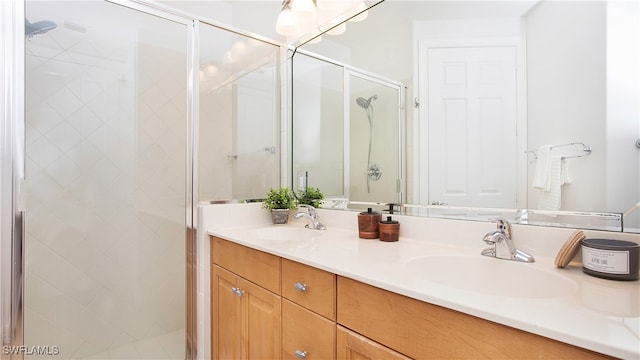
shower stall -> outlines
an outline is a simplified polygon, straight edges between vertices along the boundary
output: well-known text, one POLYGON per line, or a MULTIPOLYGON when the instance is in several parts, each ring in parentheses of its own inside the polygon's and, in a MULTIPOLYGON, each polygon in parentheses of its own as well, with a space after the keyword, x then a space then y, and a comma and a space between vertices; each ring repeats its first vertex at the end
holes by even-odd
POLYGON ((130 1, 28 1, 1 2, 0 22, 12 32, 3 32, 3 50, 10 48, 16 58, 2 68, 3 83, 15 85, 3 89, 1 201, 2 205, 2 358, 193 359, 197 353, 197 226, 195 213, 197 204, 259 194, 279 184, 280 65, 281 47, 176 12, 130 1), (246 45, 241 57, 231 51, 239 41, 246 45))

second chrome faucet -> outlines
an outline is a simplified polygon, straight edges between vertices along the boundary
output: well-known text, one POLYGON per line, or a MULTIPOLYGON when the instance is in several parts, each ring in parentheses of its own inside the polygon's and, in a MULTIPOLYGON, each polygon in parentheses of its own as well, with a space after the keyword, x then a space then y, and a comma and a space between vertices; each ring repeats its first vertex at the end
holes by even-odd
POLYGON ((482 251, 481 254, 487 256, 496 258, 530 263, 535 261, 533 256, 516 248, 513 241, 511 231, 511 226, 507 220, 503 219, 496 219, 497 230, 486 234, 483 238, 484 242, 492 246, 482 251))
POLYGON ((316 210, 312 205, 306 205, 298 205, 301 210, 294 214, 294 219, 305 218, 309 222, 305 226, 306 228, 320 230, 326 230, 326 226, 319 222, 319 216, 316 210))

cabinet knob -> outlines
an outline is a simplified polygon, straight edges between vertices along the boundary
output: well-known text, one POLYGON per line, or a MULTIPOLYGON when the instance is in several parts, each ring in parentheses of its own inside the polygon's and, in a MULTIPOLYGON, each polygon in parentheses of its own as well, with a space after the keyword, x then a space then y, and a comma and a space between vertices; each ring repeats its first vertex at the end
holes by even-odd
POLYGON ((307 285, 303 283, 299 282, 296 282, 294 285, 295 290, 297 290, 299 292, 305 292, 307 289, 307 285))
POLYGON ((306 357, 307 352, 305 351, 299 350, 295 350, 295 351, 294 355, 298 358, 301 359, 305 359, 306 357))
POLYGON ((231 290, 233 293, 239 297, 241 297, 244 293, 244 291, 239 288, 235 287, 232 287, 231 290))

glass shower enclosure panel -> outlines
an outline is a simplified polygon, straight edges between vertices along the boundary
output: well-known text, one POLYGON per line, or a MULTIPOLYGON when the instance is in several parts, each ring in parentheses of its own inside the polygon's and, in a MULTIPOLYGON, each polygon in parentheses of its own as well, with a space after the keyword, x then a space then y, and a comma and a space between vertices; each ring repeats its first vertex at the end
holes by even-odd
POLYGON ((349 164, 349 201, 355 202, 401 203, 402 195, 402 164, 401 141, 403 123, 401 113, 402 87, 361 73, 349 71, 345 74, 348 92, 345 98, 347 102, 348 121, 345 127, 348 132, 348 150, 344 164, 349 164))
POLYGON ((293 85, 292 105, 293 110, 292 135, 292 170, 294 189, 301 190, 308 186, 320 188, 327 198, 346 198, 344 160, 344 67, 298 52, 292 59, 293 75, 292 79, 293 85))
POLYGON ((198 199, 202 202, 238 199, 262 199, 270 188, 279 186, 279 156, 280 88, 280 50, 277 46, 201 22, 200 27, 200 42, 200 114, 198 135, 199 143, 198 175, 199 179, 198 199))
POLYGON ((49 346, 50 353, 32 355, 27 358, 85 358, 183 359, 185 355, 185 241, 190 209, 187 197, 188 168, 187 51, 188 31, 186 25, 103 1, 64 2, 50 1, 27 1, 26 16, 31 24, 55 23, 55 27, 27 29, 26 56, 26 261, 24 342, 28 346, 49 346))

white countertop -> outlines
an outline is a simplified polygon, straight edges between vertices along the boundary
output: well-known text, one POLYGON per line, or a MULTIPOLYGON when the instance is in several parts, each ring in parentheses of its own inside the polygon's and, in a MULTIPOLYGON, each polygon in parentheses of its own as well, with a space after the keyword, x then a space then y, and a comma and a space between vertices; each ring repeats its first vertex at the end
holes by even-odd
POLYGON ((520 263, 481 256, 477 247, 461 246, 459 242, 433 238, 417 239, 401 236, 399 242, 387 243, 376 240, 359 239, 356 231, 335 227, 321 233, 303 228, 303 224, 297 221, 286 225, 265 225, 231 228, 210 228, 208 233, 240 244, 312 266, 410 297, 595 351, 624 359, 640 359, 640 282, 612 281, 585 275, 579 267, 556 269, 552 257, 539 256, 535 253, 536 262, 530 264, 520 263), (294 228, 314 234, 293 240, 290 235, 299 231, 294 228), (282 231, 284 238, 278 236, 278 230, 263 230, 278 227, 290 229, 282 231))

